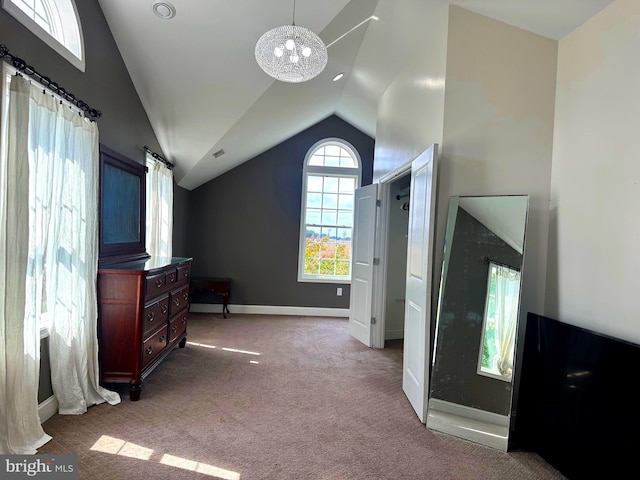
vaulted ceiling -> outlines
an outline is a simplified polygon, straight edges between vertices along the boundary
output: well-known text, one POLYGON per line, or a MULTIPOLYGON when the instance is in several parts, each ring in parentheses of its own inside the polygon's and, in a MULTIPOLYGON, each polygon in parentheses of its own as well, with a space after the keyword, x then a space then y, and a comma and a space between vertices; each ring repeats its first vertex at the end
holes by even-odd
POLYGON ((395 76, 417 53, 411 46, 419 45, 422 21, 434 2, 448 2, 553 39, 560 39, 614 0, 295 0, 295 24, 315 31, 327 45, 351 31, 328 48, 329 61, 323 73, 308 82, 297 84, 279 82, 266 75, 255 62, 254 51, 257 39, 270 28, 292 23, 294 0, 168 0, 176 9, 175 18, 163 19, 154 14, 151 1, 99 0, 100 4, 165 156, 176 165, 173 173, 179 186, 191 190, 263 152, 334 113, 374 138, 378 101, 395 76), (342 80, 333 83, 332 78, 341 71, 346 74, 342 80), (351 29, 373 15, 378 18, 351 29), (221 150, 225 153, 217 158, 212 154, 221 150))

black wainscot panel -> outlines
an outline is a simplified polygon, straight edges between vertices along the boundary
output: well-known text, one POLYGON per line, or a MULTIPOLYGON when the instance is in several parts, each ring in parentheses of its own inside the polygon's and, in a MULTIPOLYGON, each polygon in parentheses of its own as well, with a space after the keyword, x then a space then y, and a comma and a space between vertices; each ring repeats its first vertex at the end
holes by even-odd
POLYGON ((527 320, 514 441, 516 447, 537 452, 549 463, 570 479, 615 478, 637 478, 640 458, 640 450, 637 436, 640 431, 640 402, 638 398, 638 383, 640 379, 640 346, 557 321, 540 315, 529 313, 527 320))

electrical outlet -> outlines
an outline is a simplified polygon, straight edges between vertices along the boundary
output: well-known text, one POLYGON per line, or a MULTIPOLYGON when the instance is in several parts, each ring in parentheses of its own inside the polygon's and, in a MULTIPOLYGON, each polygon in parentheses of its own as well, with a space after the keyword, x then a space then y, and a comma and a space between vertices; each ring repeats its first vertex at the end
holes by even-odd
POLYGON ((337 296, 342 296, 342 289, 343 288, 339 287, 337 289, 337 296))

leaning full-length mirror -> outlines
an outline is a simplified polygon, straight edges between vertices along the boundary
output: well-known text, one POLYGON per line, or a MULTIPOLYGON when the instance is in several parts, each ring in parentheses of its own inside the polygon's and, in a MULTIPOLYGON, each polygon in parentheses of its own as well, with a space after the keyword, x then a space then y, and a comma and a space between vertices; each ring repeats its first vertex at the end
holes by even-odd
POLYGON ((520 304, 521 275, 524 257, 525 235, 529 200, 527 195, 510 195, 506 196, 457 196, 450 199, 436 323, 427 427, 506 451, 508 447, 508 436, 512 399, 512 381, 520 304))

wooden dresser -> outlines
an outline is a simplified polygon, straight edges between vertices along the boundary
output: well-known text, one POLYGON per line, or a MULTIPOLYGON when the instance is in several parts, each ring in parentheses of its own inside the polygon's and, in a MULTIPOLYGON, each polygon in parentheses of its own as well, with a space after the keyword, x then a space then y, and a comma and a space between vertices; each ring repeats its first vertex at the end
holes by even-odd
POLYGON ((184 348, 186 342, 191 258, 171 257, 150 257, 140 260, 99 266, 98 277, 98 329, 100 376, 100 384, 119 383, 130 383, 129 394, 131 401, 137 401, 140 397, 142 382, 161 361, 176 347, 184 348))

